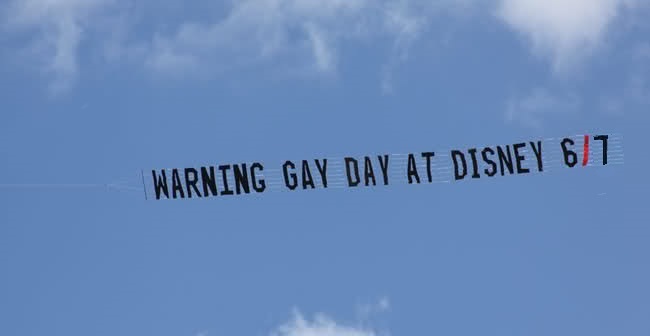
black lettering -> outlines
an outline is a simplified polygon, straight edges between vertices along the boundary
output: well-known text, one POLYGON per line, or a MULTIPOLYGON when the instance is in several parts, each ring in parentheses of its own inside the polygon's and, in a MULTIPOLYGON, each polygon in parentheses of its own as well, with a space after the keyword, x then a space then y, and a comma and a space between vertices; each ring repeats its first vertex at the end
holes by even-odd
POLYGON ((246 194, 250 193, 250 187, 248 175, 248 169, 246 168, 246 164, 241 164, 241 169, 240 166, 235 164, 233 166, 235 186, 236 194, 241 194, 242 189, 246 194))
POLYGON ((152 174, 155 190, 156 198, 157 200, 161 198, 161 191, 169 200, 169 194, 166 175, 164 168, 161 171, 161 175, 159 178, 156 172, 156 170, 152 170, 152 174))
POLYGON ((294 173, 289 173, 287 168, 294 169, 295 169, 295 165, 290 161, 286 161, 283 166, 284 179, 286 187, 290 189, 291 190, 295 190, 297 187, 298 183, 297 179, 297 175, 294 173), (292 182, 288 181, 291 176, 292 182))
POLYGON ((177 169, 173 169, 172 172, 172 188, 173 198, 176 199, 177 197, 177 193, 180 194, 180 197, 183 198, 185 197, 183 187, 177 169))
POLYGON ((227 170, 231 169, 230 165, 221 165, 217 168, 222 171, 222 172, 223 192, 222 190, 221 195, 232 195, 235 193, 230 189, 229 188, 227 174, 227 170))
POLYGON ((538 171, 541 172, 543 171, 542 149, 542 143, 543 142, 539 141, 537 143, 537 147, 536 147, 534 142, 530 142, 530 144, 534 153, 536 157, 538 167, 538 171))
POLYGON ((435 153, 433 152, 424 152, 420 154, 422 155, 422 157, 426 159, 427 167, 427 172, 428 182, 431 183, 432 181, 432 176, 431 157, 432 159, 435 155, 435 153))
POLYGON ((373 185, 376 185, 376 181, 370 157, 366 156, 364 162, 364 173, 365 185, 369 187, 369 182, 371 178, 372 180, 373 185))
POLYGON ((382 156, 378 156, 379 164, 380 162, 380 167, 382 171, 384 183, 384 185, 388 185, 388 171, 389 155, 384 155, 384 157, 382 161, 382 156))
POLYGON ((205 167, 201 167, 201 177, 203 188, 204 193, 204 197, 209 197, 209 192, 213 196, 217 196, 218 194, 216 182, 215 173, 214 167, 210 166, 209 170, 205 167))
POLYGON ((527 145, 524 143, 513 144, 513 147, 516 161, 517 173, 520 174, 524 174, 529 173, 529 169, 525 168, 522 168, 522 161, 525 161, 525 157, 524 155, 520 155, 519 151, 520 149, 525 147, 527 145))
POLYGON ((480 176, 478 172, 478 162, 476 156, 477 149, 475 148, 473 148, 468 150, 469 154, 470 153, 472 159, 473 171, 472 178, 480 178, 480 176))
POLYGON ((323 159, 323 163, 322 166, 317 158, 315 161, 316 165, 321 177, 322 184, 324 188, 327 188, 327 173, 326 175, 327 167, 327 159, 323 159))
POLYGON ((607 165, 608 159, 608 135, 599 135, 594 137, 594 140, 598 140, 603 141, 603 165, 607 165))
POLYGON ((510 174, 514 174, 514 168, 509 145, 506 145, 506 153, 502 150, 501 146, 497 146, 497 151, 499 159, 500 164, 501 174, 503 177, 505 174, 505 168, 507 168, 510 174), (507 157, 506 155, 507 152, 507 157))
POLYGON ((192 198, 192 191, 193 189, 196 193, 198 197, 202 197, 196 185, 197 185, 198 181, 198 173, 196 169, 192 168, 186 168, 184 172, 185 174, 185 180, 187 191, 188 198, 192 198))
POLYGON ((251 180, 253 188, 257 193, 261 193, 265 191, 266 187, 265 181, 262 177, 258 182, 255 170, 263 171, 263 167, 260 163, 256 162, 251 165, 250 170, 251 180))
POLYGON ((358 167, 358 163, 356 159, 348 157, 345 158, 345 159, 347 179, 348 179, 348 185, 352 187, 357 187, 360 182, 360 177, 358 167), (355 176, 356 180, 354 182, 352 179, 350 168, 350 163, 352 163, 354 167, 355 176))
POLYGON ((455 173, 454 171, 455 176, 455 180, 460 180, 464 178, 467 174, 467 168, 466 161, 462 152, 458 150, 452 150, 451 153, 454 163, 455 173), (459 174, 458 163, 457 158, 459 155, 462 160, 463 170, 463 175, 459 174))
POLYGON ((315 186, 310 170, 309 165, 307 160, 303 160, 302 163, 302 181, 303 189, 307 189, 308 184, 314 190, 315 186))
POLYGON ((572 168, 573 167, 577 164, 577 154, 573 151, 572 151, 567 148, 567 144, 573 145, 575 144, 573 140, 569 138, 564 138, 562 142, 561 141, 561 146, 563 151, 564 161, 566 165, 572 168))
POLYGON ((416 181, 419 185, 420 181, 419 174, 418 174, 416 162, 413 154, 409 154, 408 159, 408 173, 407 171, 408 176, 409 184, 413 184, 413 179, 414 177, 416 181))
POLYGON ((487 154, 493 155, 496 153, 491 148, 487 147, 485 147, 482 152, 482 157, 485 162, 492 168, 491 172, 486 168, 484 171, 487 176, 492 177, 497 173, 497 167, 496 163, 492 160, 488 158, 487 154))

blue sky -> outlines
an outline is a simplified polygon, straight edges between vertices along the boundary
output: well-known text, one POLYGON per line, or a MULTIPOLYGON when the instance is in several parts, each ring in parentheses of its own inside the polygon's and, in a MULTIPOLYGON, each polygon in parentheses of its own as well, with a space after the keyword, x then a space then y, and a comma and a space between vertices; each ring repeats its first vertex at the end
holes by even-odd
POLYGON ((649 211, 647 205, 647 127, 650 123, 650 27, 647 3, 637 0, 367 1, 247 0, 227 2, 199 0, 189 5, 178 1, 24 0, 0 4, 0 99, 0 335, 112 335, 207 336, 217 335, 342 336, 399 335, 647 335, 650 331, 649 211), (279 167, 284 160, 445 150, 585 133, 618 133, 624 141, 625 165, 444 184, 327 190, 162 202, 145 201, 141 188, 141 169, 258 161, 279 167))

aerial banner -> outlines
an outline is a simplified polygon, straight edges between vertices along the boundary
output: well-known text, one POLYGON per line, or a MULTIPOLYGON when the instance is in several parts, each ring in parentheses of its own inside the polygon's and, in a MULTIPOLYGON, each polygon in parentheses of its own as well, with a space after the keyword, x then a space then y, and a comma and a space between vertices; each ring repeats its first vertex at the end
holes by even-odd
POLYGON ((142 170, 142 176, 145 198, 149 200, 164 200, 243 196, 251 194, 263 194, 282 191, 295 192, 323 189, 333 189, 387 187, 393 185, 414 185, 444 183, 461 183, 481 179, 496 179, 514 175, 542 174, 568 169, 579 169, 623 164, 622 136, 614 134, 585 134, 554 138, 534 139, 507 144, 479 146, 441 150, 433 149, 408 153, 391 153, 331 158, 326 157, 282 160, 276 164, 254 161, 239 163, 214 162, 201 166, 142 170))

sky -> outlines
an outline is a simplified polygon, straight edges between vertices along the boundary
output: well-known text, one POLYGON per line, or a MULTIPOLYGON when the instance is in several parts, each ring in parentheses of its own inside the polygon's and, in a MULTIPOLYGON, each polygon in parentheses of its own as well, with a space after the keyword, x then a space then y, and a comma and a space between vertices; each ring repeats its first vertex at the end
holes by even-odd
POLYGON ((429 1, 401 0, 250 0, 228 1, 5 0, 0 8, 0 335, 315 336, 449 335, 648 335, 650 308, 650 212, 646 204, 649 182, 646 132, 650 121, 650 5, 644 0, 451 0, 429 1), (616 165, 435 184, 301 190, 226 197, 157 201, 145 198, 142 186, 143 172, 153 169, 260 161, 279 168, 285 160, 434 151, 527 141, 580 134, 612 134, 626 154, 616 165))

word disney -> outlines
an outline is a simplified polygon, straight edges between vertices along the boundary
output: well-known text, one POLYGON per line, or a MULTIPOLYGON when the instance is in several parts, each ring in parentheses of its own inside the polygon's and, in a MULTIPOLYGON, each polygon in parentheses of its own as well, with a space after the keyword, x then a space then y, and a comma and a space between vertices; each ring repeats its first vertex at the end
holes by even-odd
POLYGON ((146 199, 181 199, 232 196, 275 191, 295 191, 316 189, 369 187, 399 184, 447 183, 469 179, 490 178, 499 176, 541 173, 548 169, 602 166, 622 163, 621 137, 604 134, 593 135, 582 135, 521 142, 505 145, 481 146, 464 149, 453 149, 441 152, 431 151, 403 154, 388 154, 352 157, 293 160, 285 160, 275 166, 268 168, 261 162, 209 165, 198 167, 159 169, 151 170, 151 178, 147 179, 142 175, 146 199))

